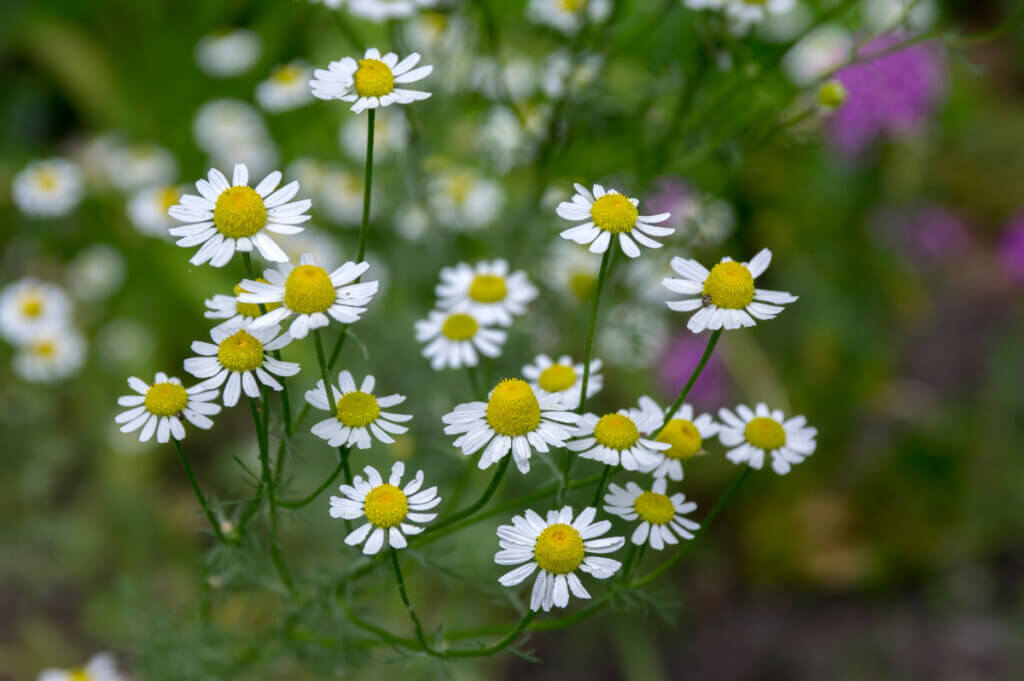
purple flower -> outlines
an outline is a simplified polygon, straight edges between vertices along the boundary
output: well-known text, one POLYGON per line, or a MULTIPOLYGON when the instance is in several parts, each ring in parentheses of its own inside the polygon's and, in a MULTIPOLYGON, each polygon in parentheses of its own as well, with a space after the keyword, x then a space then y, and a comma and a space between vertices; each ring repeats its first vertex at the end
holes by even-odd
POLYGON ((958 215, 938 204, 924 204, 884 209, 876 216, 874 228, 880 240, 891 245, 919 262, 933 263, 942 262, 962 254, 971 242, 969 227, 958 215))
POLYGON ((696 217, 700 209, 700 198, 690 185, 680 178, 673 176, 665 176, 655 181, 653 189, 645 198, 646 209, 653 214, 667 212, 672 215, 665 225, 678 229, 682 228, 687 221, 696 217))
MULTIPOLYGON (((850 66, 838 72, 836 77, 848 91, 848 99, 833 115, 830 122, 830 138, 839 149, 851 155, 857 154, 883 135, 900 136, 912 131, 928 119, 945 90, 944 68, 940 54, 934 44, 922 42, 877 58, 850 66)), ((895 33, 877 39, 863 46, 859 51, 860 58, 882 53, 906 39, 905 34, 895 33)))
POLYGON ((998 254, 1006 272, 1018 283, 1024 284, 1024 213, 1011 220, 998 245, 998 254))
MULTIPOLYGON (((707 334, 696 335, 687 331, 683 331, 669 340, 662 352, 658 364, 656 379, 664 396, 669 399, 675 399, 696 367, 707 345, 707 334)), ((727 379, 723 364, 716 352, 711 357, 687 397, 687 401, 703 409, 715 409, 723 403, 727 392, 727 379)))

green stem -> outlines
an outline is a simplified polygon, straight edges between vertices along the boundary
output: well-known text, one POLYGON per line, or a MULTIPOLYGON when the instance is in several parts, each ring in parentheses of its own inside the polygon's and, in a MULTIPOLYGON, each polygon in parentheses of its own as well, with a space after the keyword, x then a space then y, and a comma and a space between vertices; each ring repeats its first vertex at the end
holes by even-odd
POLYGON ((605 485, 612 469, 612 465, 606 464, 603 469, 595 494, 592 504, 593 507, 600 509, 600 504, 605 485))
POLYGON ((500 462, 488 486, 479 499, 470 506, 448 517, 443 521, 436 524, 426 529, 423 534, 426 535, 445 527, 472 515, 485 506, 493 495, 506 472, 512 458, 512 454, 510 451, 500 462))
POLYGON ((268 433, 269 413, 267 401, 267 387, 262 388, 262 405, 263 417, 259 416, 261 409, 257 406, 255 398, 248 397, 255 424, 257 428, 259 453, 260 453, 262 485, 267 491, 270 514, 270 543, 271 557, 277 570, 289 592, 294 592, 294 584, 277 544, 277 519, 276 496, 269 458, 269 440, 268 433))
POLYGON ((184 454, 179 439, 172 438, 176 449, 190 481, 198 501, 208 520, 215 535, 219 541, 224 542, 225 538, 215 516, 209 507, 196 478, 187 459, 184 454))
POLYGON ((367 125, 367 140, 362 218, 356 257, 356 262, 362 262, 364 258, 368 227, 371 203, 373 171, 373 159, 375 116, 375 109, 370 108, 368 112, 367 125))
MULTIPOLYGON (((334 400, 334 391, 332 383, 329 378, 329 371, 324 352, 320 329, 315 329, 313 332, 317 357, 324 386, 325 393, 329 407, 334 400)), ((348 448, 340 446, 338 450, 345 476, 345 482, 349 483, 352 478, 348 460, 348 448)))
POLYGON ((711 335, 704 351, 697 365, 684 386, 675 402, 667 409, 662 425, 649 438, 655 441, 672 418, 680 408, 708 362, 722 332, 722 328, 714 331, 711 335))

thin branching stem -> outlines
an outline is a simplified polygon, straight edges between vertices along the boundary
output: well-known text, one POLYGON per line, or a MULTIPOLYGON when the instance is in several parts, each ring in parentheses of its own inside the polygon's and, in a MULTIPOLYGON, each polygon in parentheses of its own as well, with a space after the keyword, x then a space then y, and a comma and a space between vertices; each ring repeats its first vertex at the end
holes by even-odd
POLYGON ((224 542, 225 538, 222 532, 220 525, 215 516, 210 508, 187 459, 184 454, 180 441, 175 438, 171 438, 174 444, 192 486, 197 499, 213 530, 218 540, 224 542))

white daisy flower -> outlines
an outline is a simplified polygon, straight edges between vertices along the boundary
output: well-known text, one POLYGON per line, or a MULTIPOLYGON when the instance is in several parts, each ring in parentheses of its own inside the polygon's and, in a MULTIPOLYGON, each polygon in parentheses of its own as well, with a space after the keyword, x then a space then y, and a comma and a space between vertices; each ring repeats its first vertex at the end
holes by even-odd
POLYGON ((611 553, 623 547, 625 543, 624 537, 602 537, 612 528, 609 520, 593 521, 597 510, 592 507, 584 508, 575 519, 572 507, 566 506, 559 510, 548 511, 546 519, 529 509, 521 516, 513 516, 511 525, 500 525, 497 530, 500 550, 495 554, 495 562, 500 565, 519 566, 501 576, 498 581, 503 586, 510 587, 520 584, 536 571, 538 572, 532 588, 530 610, 548 612, 553 607, 565 608, 568 604, 570 594, 585 600, 591 598, 576 573, 577 569, 599 579, 609 579, 621 568, 621 561, 593 555, 611 553))
POLYGON ((697 10, 710 9, 718 9, 724 7, 729 0, 684 0, 684 5, 689 8, 697 10))
POLYGON ((330 517, 351 520, 365 518, 367 522, 351 532, 345 539, 346 544, 352 546, 364 543, 363 554, 370 555, 378 553, 384 545, 386 536, 388 545, 394 549, 401 549, 407 546, 406 536, 418 534, 424 531, 422 525, 436 519, 437 513, 426 513, 441 502, 436 486, 420 491, 424 478, 422 470, 418 471, 412 481, 400 488, 401 480, 404 473, 404 464, 400 461, 393 464, 389 480, 386 484, 377 470, 370 466, 364 468, 367 480, 356 474, 351 485, 341 485, 339 489, 344 497, 332 496, 330 500, 330 517))
POLYGON ((414 68, 421 58, 418 53, 411 54, 401 61, 395 53, 388 53, 382 56, 377 48, 368 48, 363 59, 358 60, 348 57, 330 63, 327 69, 316 69, 310 84, 314 96, 321 99, 337 99, 353 103, 351 110, 358 114, 365 110, 389 106, 394 103, 405 104, 429 98, 430 92, 397 88, 395 86, 416 82, 428 76, 433 70, 432 65, 414 68))
POLYGON ((652 490, 644 490, 634 482, 627 482, 625 488, 613 483, 609 484, 608 492, 604 498, 604 511, 629 521, 642 520, 631 536, 631 542, 636 545, 648 543, 651 548, 660 551, 668 544, 677 544, 680 538, 690 540, 694 538, 693 532, 699 529, 700 525, 684 516, 698 508, 694 502, 687 502, 684 494, 677 493, 670 496, 666 495, 666 478, 658 478, 653 483, 652 490))
POLYGON ((220 326, 211 329, 210 335, 213 343, 194 341, 190 348, 200 356, 186 359, 183 366, 188 373, 200 379, 205 379, 202 385, 207 389, 215 389, 226 383, 223 392, 223 405, 232 408, 238 401, 242 391, 250 398, 260 398, 259 382, 278 392, 284 388, 273 376, 289 377, 297 374, 300 369, 299 363, 276 360, 269 352, 285 347, 291 340, 291 336, 286 333, 278 335, 281 328, 275 325, 263 328, 220 326))
POLYGON ((304 62, 297 60, 274 68, 267 79, 258 84, 255 91, 255 98, 261 107, 267 111, 276 113, 296 109, 313 100, 308 87, 308 82, 312 74, 310 66, 304 62))
POLYGON ((245 303, 281 304, 280 306, 255 320, 252 326, 257 329, 275 325, 295 314, 288 330, 291 336, 298 339, 305 338, 309 331, 328 326, 330 322, 329 316, 343 325, 357 322, 380 287, 377 281, 354 283, 370 268, 366 261, 359 263, 347 262, 331 272, 315 264, 313 254, 306 253, 301 256, 299 267, 284 262, 277 270, 269 269, 263 273, 267 283, 243 279, 239 301, 245 303))
POLYGON ((855 45, 855 40, 851 32, 838 24, 826 24, 815 29, 805 36, 788 51, 782 61, 783 70, 794 84, 801 87, 808 86, 845 64, 853 52, 855 45))
POLYGON ((530 21, 551 27, 563 33, 574 34, 587 22, 596 23, 603 21, 610 15, 612 8, 612 0, 530 0, 527 10, 527 16, 530 21))
MULTIPOLYGON (((393 108, 379 111, 375 117, 374 128, 374 161, 383 161, 404 152, 407 148, 411 133, 407 118, 401 109, 393 108)), ((353 160, 363 164, 366 156, 368 131, 365 123, 356 118, 350 117, 344 120, 339 129, 339 143, 341 150, 353 160)), ((362 182, 360 178, 359 186, 360 194, 362 190, 362 182)))
POLYGON ((638 257, 641 253, 637 243, 650 248, 659 248, 663 245, 650 237, 668 236, 674 232, 674 228, 654 226, 669 219, 669 213, 645 216, 638 215, 638 199, 627 197, 615 190, 607 190, 600 184, 594 184, 593 193, 578 183, 574 185, 576 192, 571 202, 561 202, 555 212, 565 220, 584 222, 561 232, 561 237, 582 245, 590 244, 589 249, 592 253, 604 253, 608 248, 613 235, 617 235, 621 249, 630 258, 638 257))
POLYGON ((331 385, 331 396, 329 400, 322 379, 317 382, 316 388, 305 393, 306 402, 318 409, 333 412, 334 416, 312 426, 313 434, 328 442, 331 447, 354 446, 367 450, 371 445, 371 434, 384 444, 393 444, 394 440, 388 433, 399 435, 407 432, 408 428, 399 424, 411 420, 412 415, 387 412, 382 410, 402 403, 407 398, 403 395, 394 394, 379 398, 373 395, 375 380, 372 375, 367 375, 358 389, 350 371, 344 370, 339 373, 338 386, 331 385))
POLYGON ((429 359, 434 370, 477 366, 479 360, 478 353, 491 358, 499 356, 507 335, 505 331, 482 324, 477 318, 465 312, 433 310, 426 319, 415 322, 416 341, 426 344, 422 352, 423 356, 429 359))
POLYGON ((451 412, 442 417, 445 435, 460 435, 453 443, 466 457, 484 449, 477 466, 483 470, 496 463, 511 451, 517 467, 524 474, 529 472, 532 451, 547 452, 550 447, 559 448, 564 446, 579 418, 575 413, 564 410, 560 398, 536 394, 526 381, 517 378, 503 380, 490 392, 487 402, 478 401, 460 404, 451 412))
POLYGON ((121 674, 117 668, 116 663, 112 655, 108 653, 100 653, 91 658, 84 667, 73 669, 61 669, 51 668, 43 671, 37 676, 37 681, 127 681, 128 677, 121 674))
POLYGON ((481 176, 471 169, 450 169, 439 172, 431 182, 428 197, 430 207, 437 222, 454 231, 468 231, 477 230, 491 224, 499 215, 504 204, 504 191, 498 182, 481 176))
POLYGON ((253 32, 245 29, 231 29, 203 37, 196 45, 195 50, 196 63, 204 73, 212 77, 219 78, 232 77, 243 73, 253 66, 260 57, 262 46, 259 36, 253 32))
POLYGON ((382 22, 388 20, 410 17, 422 8, 434 7, 438 4, 438 0, 349 0, 348 10, 352 15, 368 19, 377 22, 382 22))
MULTIPOLYGON (((717 434, 720 427, 709 414, 705 413, 695 417, 693 407, 685 402, 670 419, 654 441, 668 444, 670 448, 654 453, 657 461, 653 470, 648 471, 658 478, 667 477, 675 481, 680 481, 684 478, 683 462, 704 453, 703 444, 705 440, 717 434)), ((657 424, 652 432, 661 427, 663 413, 660 406, 648 397, 640 397, 640 407, 657 415, 657 424)))
POLYGON ((301 232, 303 228, 298 226, 311 218, 306 212, 311 206, 311 200, 291 201, 300 188, 296 181, 275 190, 283 177, 279 171, 272 172, 253 188, 248 186, 248 169, 243 163, 234 166, 232 183, 216 168, 209 170, 208 180, 200 179, 195 183, 200 195, 184 195, 179 203, 168 210, 172 218, 189 224, 169 229, 169 233, 180 238, 176 243, 183 248, 203 244, 189 261, 195 266, 208 262, 215 267, 224 267, 236 251, 249 252, 255 248, 267 261, 282 262, 288 260, 286 255, 267 232, 285 235, 301 232))
POLYGON ((933 26, 939 15, 939 9, 935 0, 865 0, 861 6, 865 30, 872 33, 892 31, 904 25, 914 33, 923 32, 933 26))
POLYGON ((600 268, 600 258, 593 255, 587 249, 570 242, 559 240, 553 243, 544 268, 546 281, 550 287, 580 303, 590 301, 595 292, 600 268))
POLYGON ((518 102, 530 97, 535 93, 538 83, 537 75, 538 66, 533 60, 521 54, 515 54, 508 58, 499 60, 486 56, 475 56, 468 76, 469 86, 491 100, 497 100, 518 102))
POLYGON ((136 143, 125 145, 119 145, 114 148, 107 159, 107 175, 114 186, 124 192, 133 192, 145 187, 167 184, 173 181, 178 171, 178 163, 171 151, 161 146, 151 143, 136 143))
POLYGON ((155 432, 158 443, 167 443, 171 437, 181 441, 187 433, 181 420, 182 416, 195 426, 202 429, 209 429, 214 424, 208 416, 219 414, 221 407, 213 402, 218 397, 219 391, 209 389, 201 383, 185 389, 178 378, 168 376, 162 372, 157 372, 153 386, 136 377, 127 378, 128 385, 138 394, 123 396, 118 399, 118 404, 129 409, 117 415, 114 422, 121 425, 120 432, 129 433, 141 429, 139 440, 143 442, 150 440, 155 432))
POLYGON ((621 464, 625 470, 649 472, 658 461, 657 453, 669 448, 670 444, 649 439, 642 434, 652 432, 661 425, 659 413, 643 408, 622 410, 599 417, 591 412, 581 417, 573 439, 567 445, 568 449, 577 453, 582 458, 594 460, 613 466, 621 464))
POLYGON ((168 214, 169 209, 179 202, 184 193, 182 188, 171 185, 160 185, 137 191, 127 203, 127 214, 130 221, 137 231, 147 236, 165 239, 169 236, 168 232, 176 223, 168 214))
POLYGON ((439 55, 449 57, 458 55, 461 48, 465 44, 465 37, 469 29, 466 18, 458 14, 436 11, 423 11, 404 23, 404 33, 408 44, 412 49, 432 55, 439 55))
MULTIPOLYGON (((364 187, 363 176, 343 167, 329 167, 324 170, 317 196, 317 204, 330 221, 343 226, 357 227, 361 224, 364 187)), ((378 211, 374 206, 380 202, 371 202, 371 220, 378 211)), ((371 200, 377 196, 377 192, 373 190, 371 200)))
POLYGON ((126 269, 124 258, 116 248, 107 244, 95 243, 81 250, 68 264, 66 276, 68 281, 75 282, 71 292, 76 299, 93 302, 105 299, 118 290, 124 282, 126 269))
POLYGON ((511 326, 514 316, 525 313, 526 305, 536 297, 537 291, 523 271, 517 271, 510 274, 507 261, 500 259, 492 262, 481 261, 474 266, 464 263, 441 270, 439 283, 435 290, 438 300, 438 307, 445 310, 459 309, 468 313, 484 324, 498 324, 502 326, 511 326))
POLYGON ((38 280, 32 277, 27 277, 11 283, 0 292, 0 335, 15 345, 26 342, 45 330, 62 328, 70 325, 71 305, 68 295, 60 286, 38 280))
POLYGON ((258 142, 262 143, 269 139, 269 132, 265 122, 259 111, 245 101, 224 98, 212 100, 205 103, 198 109, 193 121, 193 132, 197 145, 209 154, 221 155, 225 152, 258 142))
POLYGON ((73 162, 59 158, 32 161, 20 172, 13 177, 12 197, 21 212, 32 217, 58 217, 70 213, 79 203, 83 196, 83 183, 79 169, 73 162))
POLYGON ((694 334, 709 329, 733 329, 755 326, 755 319, 770 320, 783 310, 783 305, 794 302, 799 298, 786 292, 754 288, 754 280, 764 273, 771 261, 772 255, 768 249, 763 249, 748 263, 738 263, 726 257, 709 271, 695 260, 673 257, 670 267, 683 278, 665 278, 662 283, 670 291, 688 296, 680 301, 668 301, 667 306, 672 310, 685 312, 697 310, 686 325, 694 334))
POLYGON ((743 25, 762 21, 767 15, 783 14, 792 10, 795 5, 795 0, 729 0, 725 7, 726 14, 743 25))
POLYGON ((725 456, 736 464, 747 462, 752 468, 762 469, 766 452, 771 456, 773 469, 780 475, 788 474, 792 465, 800 463, 816 449, 817 428, 808 427, 805 416, 797 416, 787 420, 781 410, 771 410, 763 403, 759 403, 753 410, 742 404, 735 408, 735 412, 725 408, 719 409, 720 426, 718 436, 723 445, 731 448, 725 456))
POLYGON ((37 330, 32 337, 21 343, 13 359, 13 368, 16 374, 26 381, 45 383, 60 381, 76 374, 84 362, 86 349, 85 339, 77 330, 64 326, 55 326, 37 330))
MULTIPOLYGON (((244 327, 263 315, 259 308, 259 304, 240 302, 238 296, 247 291, 242 288, 242 282, 234 286, 234 295, 217 294, 204 301, 207 309, 203 315, 209 319, 220 319, 225 321, 220 322, 217 326, 226 327, 231 326, 244 327)), ((269 312, 275 310, 280 307, 280 303, 267 303, 264 308, 269 312)), ((267 279, 261 278, 256 281, 267 283, 267 279)))
POLYGON ((558 99, 570 93, 584 90, 598 78, 604 65, 604 56, 600 54, 587 54, 576 57, 567 49, 559 49, 545 57, 541 70, 540 88, 549 99, 558 99))
MULTIPOLYGON (((534 390, 541 394, 559 398, 566 409, 573 410, 579 405, 584 367, 584 363, 574 363, 570 356, 564 354, 555 361, 545 354, 538 354, 533 363, 523 367, 522 374, 534 390)), ((587 390, 587 398, 599 393, 603 386, 603 378, 600 372, 602 364, 600 359, 591 359, 587 390)))

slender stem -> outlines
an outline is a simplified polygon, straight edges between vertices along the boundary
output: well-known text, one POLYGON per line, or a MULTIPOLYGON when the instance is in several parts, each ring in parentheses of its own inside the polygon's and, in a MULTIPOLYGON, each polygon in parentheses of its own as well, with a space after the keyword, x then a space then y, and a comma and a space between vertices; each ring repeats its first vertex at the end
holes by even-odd
POLYGON ((606 483, 612 469, 612 465, 606 464, 601 474, 592 504, 593 507, 600 509, 600 504, 604 489, 606 483))
POLYGON ((209 507, 196 478, 187 459, 184 454, 179 439, 172 438, 176 449, 190 481, 197 499, 207 518, 215 534, 219 541, 224 542, 225 538, 215 516, 209 507))
POLYGON ((493 495, 506 472, 509 466, 512 456, 510 451, 500 462, 488 486, 479 499, 470 506, 446 518, 442 521, 428 528, 423 534, 428 534, 461 520, 472 515, 485 506, 493 495))
POLYGON ((267 491, 270 514, 270 545, 271 557, 277 570, 289 592, 294 592, 294 583, 285 563, 277 543, 277 519, 276 496, 269 458, 268 426, 269 420, 268 400, 267 389, 263 386, 262 393, 262 419, 260 414, 261 408, 257 406, 255 398, 248 398, 255 424, 257 428, 259 452, 260 456, 262 484, 267 491))
POLYGON ((371 203, 373 171, 373 158, 375 115, 375 109, 369 109, 367 121, 367 140, 362 218, 356 257, 356 262, 362 262, 364 257, 371 203))
POLYGON ((656 439, 679 409, 708 362, 722 332, 722 328, 713 332, 699 361, 674 403, 667 409, 662 425, 652 434, 650 439, 656 439))
MULTIPOLYGON (((320 329, 315 329, 313 332, 317 357, 327 399, 329 405, 334 401, 334 389, 329 377, 329 371, 324 352, 320 329)), ((338 449, 342 467, 344 471, 346 484, 350 482, 352 478, 348 460, 349 449, 341 445, 338 449)))
POLYGON ((405 606, 414 626, 416 638, 423 650, 432 655, 441 655, 433 650, 426 640, 421 623, 410 601, 404 581, 399 562, 397 548, 390 551, 394 571, 399 591, 400 597, 405 606))
POLYGON ((337 466, 331 474, 319 487, 306 497, 296 500, 290 501, 277 498, 276 502, 279 506, 292 509, 297 509, 305 507, 311 503, 328 487, 334 482, 341 473, 344 467, 345 458, 341 453, 343 449, 346 453, 348 449, 344 447, 339 449, 339 460, 337 466))

